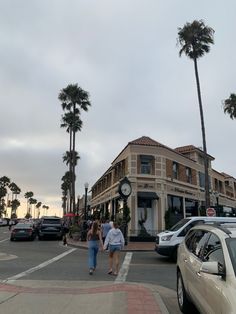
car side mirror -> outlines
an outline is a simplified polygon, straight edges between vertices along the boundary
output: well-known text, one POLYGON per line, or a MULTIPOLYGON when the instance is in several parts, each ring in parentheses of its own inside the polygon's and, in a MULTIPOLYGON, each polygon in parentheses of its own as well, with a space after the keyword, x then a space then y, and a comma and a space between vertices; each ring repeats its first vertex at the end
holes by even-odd
POLYGON ((203 262, 201 266, 200 271, 201 272, 209 274, 221 276, 225 276, 225 271, 223 267, 216 261, 210 261, 212 262, 206 261, 208 262, 203 262))

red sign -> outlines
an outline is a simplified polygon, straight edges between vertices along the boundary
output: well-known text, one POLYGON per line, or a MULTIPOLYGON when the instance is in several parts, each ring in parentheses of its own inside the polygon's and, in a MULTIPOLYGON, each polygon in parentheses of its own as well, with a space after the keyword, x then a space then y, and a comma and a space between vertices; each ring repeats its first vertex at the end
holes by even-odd
POLYGON ((211 217, 215 217, 216 216, 216 212, 214 208, 207 208, 206 213, 207 216, 211 217))

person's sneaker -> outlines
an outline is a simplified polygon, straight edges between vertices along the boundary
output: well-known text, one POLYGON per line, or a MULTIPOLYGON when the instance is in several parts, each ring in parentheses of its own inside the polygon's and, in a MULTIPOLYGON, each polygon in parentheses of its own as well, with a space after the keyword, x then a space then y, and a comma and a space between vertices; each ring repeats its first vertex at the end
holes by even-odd
POLYGON ((90 276, 91 275, 93 274, 93 270, 91 268, 89 271, 90 276))

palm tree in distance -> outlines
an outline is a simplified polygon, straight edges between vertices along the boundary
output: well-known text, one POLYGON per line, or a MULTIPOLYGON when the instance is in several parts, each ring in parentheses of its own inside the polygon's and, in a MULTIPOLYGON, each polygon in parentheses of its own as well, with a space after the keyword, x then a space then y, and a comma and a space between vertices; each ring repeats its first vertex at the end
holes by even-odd
POLYGON ((40 214, 40 208, 42 204, 42 202, 38 202, 36 205, 37 211, 37 218, 39 218, 40 214))
POLYGON ((200 84, 198 71, 198 67, 197 60, 201 57, 206 53, 210 52, 210 44, 214 44, 214 38, 213 40, 214 31, 213 29, 205 25, 202 20, 199 21, 195 20, 191 23, 186 23, 183 28, 178 28, 178 37, 177 41, 181 47, 179 54, 180 56, 184 53, 191 59, 194 61, 195 76, 196 80, 199 106, 201 123, 202 135, 203 146, 204 158, 205 182, 205 204, 206 208, 210 207, 209 181, 208 162, 205 129, 203 109, 202 104, 200 84))
POLYGON ((224 100, 223 102, 223 106, 224 112, 225 114, 229 114, 231 119, 236 119, 236 94, 232 93, 231 93, 229 98, 224 100))
MULTIPOLYGON (((29 201, 30 205, 32 206, 33 205, 37 204, 37 200, 33 198, 30 198, 29 201)), ((31 217, 32 215, 34 219, 35 217, 35 206, 34 205, 34 210, 33 211, 31 206, 31 210, 31 214, 32 212, 31 217)))
POLYGON ((0 178, 0 216, 1 218, 3 213, 6 214, 6 203, 5 198, 7 194, 7 189, 10 184, 11 180, 8 177, 4 176, 0 178))
POLYGON ((9 185, 9 189, 10 189, 12 193, 11 208, 11 217, 12 215, 12 214, 16 214, 16 209, 20 206, 18 205, 17 207, 18 202, 14 202, 13 204, 13 201, 17 199, 17 195, 20 194, 21 190, 14 182, 11 182, 9 185))
POLYGON ((70 152, 72 152, 73 160, 70 166, 70 172, 72 176, 71 184, 72 207, 74 215, 76 210, 75 199, 75 160, 76 156, 74 152, 75 152, 75 143, 76 132, 80 131, 82 127, 82 122, 80 118, 81 111, 88 111, 88 107, 92 105, 91 104, 89 98, 89 94, 76 84, 69 84, 68 86, 60 91, 58 98, 61 102, 62 107, 69 115, 71 119, 68 118, 67 122, 67 126, 70 134, 70 152))
MULTIPOLYGON (((47 212, 49 208, 49 206, 45 205, 42 206, 44 210, 46 210, 46 214, 47 216, 47 212)), ((43 212, 45 213, 45 211, 43 212)))
POLYGON ((27 192, 24 194, 24 196, 27 200, 27 214, 31 215, 30 210, 29 203, 29 199, 33 197, 34 193, 31 191, 27 192))

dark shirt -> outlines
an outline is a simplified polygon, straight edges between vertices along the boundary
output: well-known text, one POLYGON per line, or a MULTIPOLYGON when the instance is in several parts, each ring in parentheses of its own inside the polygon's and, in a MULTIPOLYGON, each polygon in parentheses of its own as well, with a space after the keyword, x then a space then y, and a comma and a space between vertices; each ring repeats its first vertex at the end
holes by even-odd
POLYGON ((94 234, 89 234, 88 239, 90 241, 95 241, 99 240, 99 235, 98 234, 92 235, 94 234))

